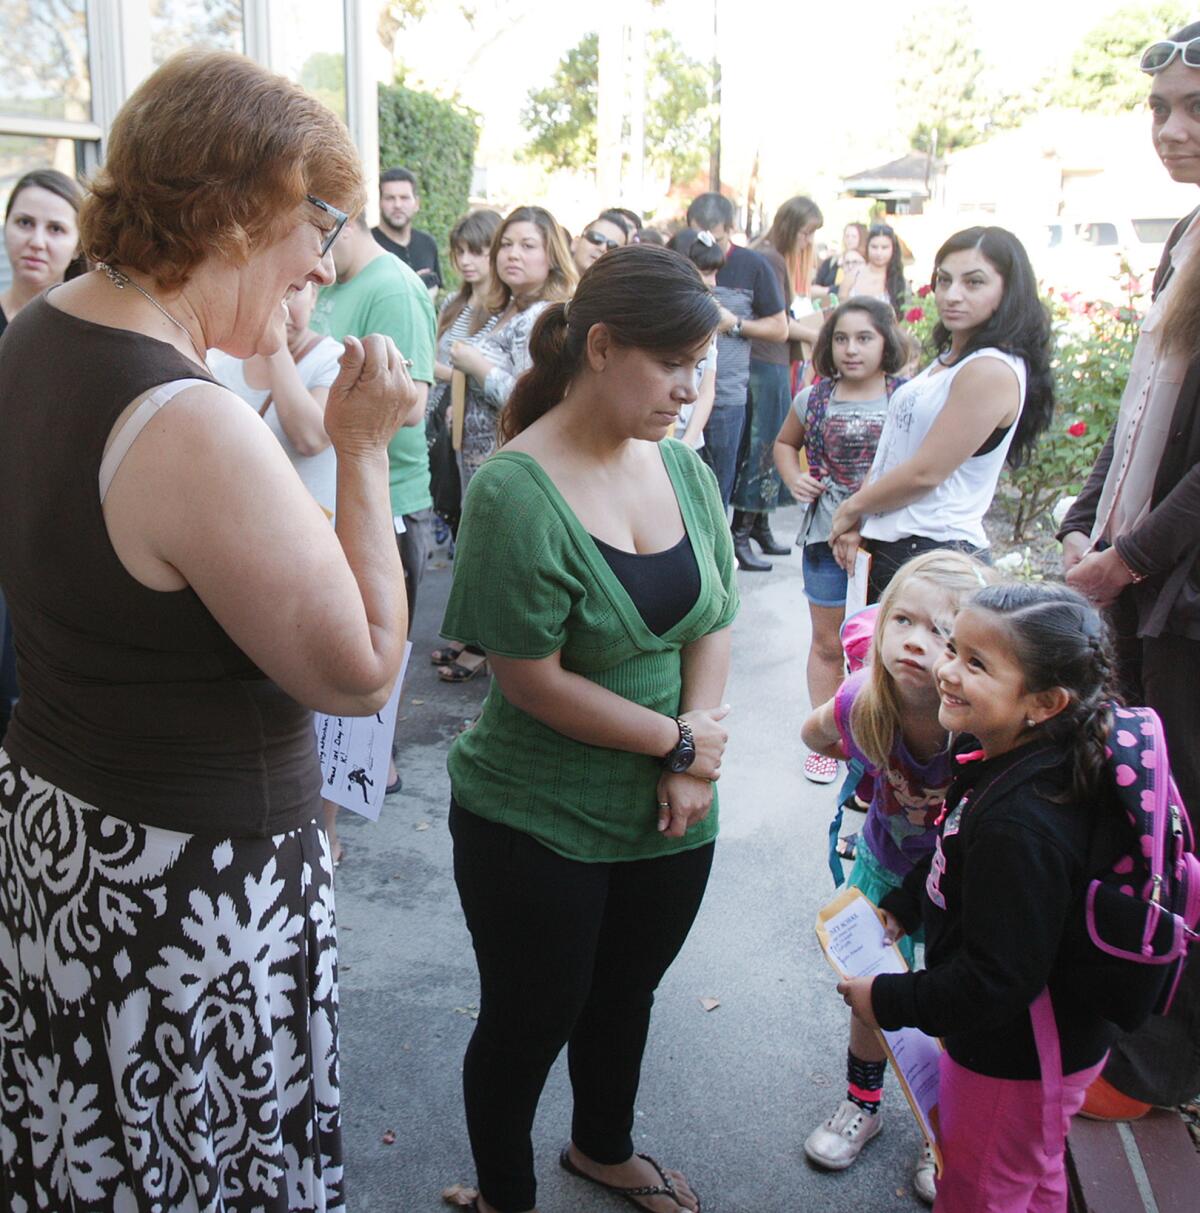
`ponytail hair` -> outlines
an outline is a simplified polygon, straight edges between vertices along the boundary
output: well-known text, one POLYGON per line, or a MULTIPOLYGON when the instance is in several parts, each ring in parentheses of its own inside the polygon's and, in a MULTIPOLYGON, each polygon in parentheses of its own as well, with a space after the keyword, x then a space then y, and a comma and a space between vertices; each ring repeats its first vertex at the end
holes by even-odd
POLYGON ((719 321, 719 307, 693 265, 677 252, 649 244, 634 244, 613 250, 597 260, 582 278, 573 300, 548 305, 535 322, 528 345, 532 365, 517 382, 502 413, 499 425, 500 442, 507 443, 563 399, 571 382, 583 364, 588 334, 595 324, 604 324, 616 345, 661 353, 691 349, 713 334, 719 321))
POLYGON ((1072 756, 1072 798, 1076 803, 1091 804, 1107 776, 1106 744, 1111 727, 1111 706, 1115 699, 1113 687, 1114 664, 1106 627, 1100 612, 1083 596, 1062 584, 1016 582, 991 586, 976 592, 967 606, 991 613, 1010 636, 1013 654, 1022 670, 1026 692, 1034 693, 1060 687, 1071 697, 1065 709, 1036 727, 1036 732, 1064 746, 1072 756))

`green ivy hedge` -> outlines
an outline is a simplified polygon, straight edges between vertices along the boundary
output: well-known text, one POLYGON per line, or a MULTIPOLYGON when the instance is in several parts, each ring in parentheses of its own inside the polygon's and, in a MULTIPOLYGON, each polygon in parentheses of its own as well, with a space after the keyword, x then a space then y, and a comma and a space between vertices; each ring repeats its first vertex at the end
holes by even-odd
POLYGON ((406 167, 418 178, 421 205, 415 226, 432 234, 438 243, 444 276, 455 277, 448 261, 446 244, 450 228, 467 211, 476 149, 479 135, 476 114, 454 103, 397 84, 379 87, 380 172, 393 167, 406 167))

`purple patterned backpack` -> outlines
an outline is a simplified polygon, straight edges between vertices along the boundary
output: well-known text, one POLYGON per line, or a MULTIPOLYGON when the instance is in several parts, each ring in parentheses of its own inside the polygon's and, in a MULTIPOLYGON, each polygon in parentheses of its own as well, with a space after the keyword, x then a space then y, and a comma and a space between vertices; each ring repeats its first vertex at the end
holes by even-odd
POLYGON ((1195 841, 1190 822, 1169 768, 1164 734, 1159 716, 1149 707, 1116 707, 1107 750, 1117 800, 1133 828, 1135 843, 1091 880, 1086 895, 1085 922, 1088 938, 1101 955, 1097 965, 1107 978, 1093 987, 1100 1012, 1129 1031, 1151 1013, 1164 1014, 1171 1004, 1191 946, 1197 943, 1200 918, 1200 861, 1194 853, 1195 841))

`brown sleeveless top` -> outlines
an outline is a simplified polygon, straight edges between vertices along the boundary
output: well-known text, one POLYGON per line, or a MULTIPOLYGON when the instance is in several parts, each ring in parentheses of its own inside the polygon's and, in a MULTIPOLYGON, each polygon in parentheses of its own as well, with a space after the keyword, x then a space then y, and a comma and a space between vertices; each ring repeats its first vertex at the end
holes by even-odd
POLYGON ((0 341, 0 579, 13 622, 20 695, 3 746, 15 762, 70 794, 126 821, 186 832, 235 837, 268 837, 312 819, 318 810, 321 785, 311 713, 266 678, 219 626, 192 589, 159 592, 141 585, 122 566, 109 540, 99 498, 98 474, 105 443, 118 416, 136 396, 178 378, 207 378, 171 346, 154 339, 69 316, 42 298, 23 308, 0 341))

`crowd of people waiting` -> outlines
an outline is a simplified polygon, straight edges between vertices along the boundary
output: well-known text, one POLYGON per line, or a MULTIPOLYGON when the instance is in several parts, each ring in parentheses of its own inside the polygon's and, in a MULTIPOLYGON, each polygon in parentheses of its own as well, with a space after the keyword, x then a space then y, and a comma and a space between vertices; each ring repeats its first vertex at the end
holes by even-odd
MULTIPOLYGON (((879 905, 889 932, 923 969, 838 985, 851 1012, 845 1100, 803 1145, 817 1167, 844 1170, 879 1131, 885 1055, 875 1029, 913 1025, 944 1038, 939 1178, 931 1141, 918 1158, 914 1189, 944 1213, 1065 1209, 1063 1138, 1075 1111, 1131 1116, 1200 1088, 1199 964, 1186 969, 1176 1010, 1121 1039, 1077 980, 1080 943, 1067 931, 1104 837, 1105 763, 1116 691, 1161 711, 1184 801, 1200 805, 1199 726, 1187 685, 1197 652, 1200 284, 1196 211, 1171 235, 1115 431, 1062 529, 1068 586, 999 584, 982 524, 1004 464, 1027 458, 1053 415, 1050 326, 1025 249, 1003 228, 967 228, 938 249, 929 281, 939 318, 929 351, 917 351, 896 319, 906 292, 898 235, 887 225, 849 224, 839 253, 816 264, 820 209, 805 196, 786 201, 754 248, 736 243, 733 204, 716 192, 697 196, 669 248, 629 210, 605 209, 573 239, 542 206, 464 215, 447 249, 461 285, 434 313, 442 278, 437 245, 415 227, 420 183, 399 167, 382 174, 379 228, 367 226, 361 169, 344 127, 304 91, 237 55, 186 51, 143 83, 114 121, 106 161, 85 192, 61 173, 31 172, 10 193, 4 232, 14 282, 0 297, 0 577, 6 602, 0 793, 0 1196, 8 1208, 344 1209, 338 1090, 334 806, 321 807, 311 710, 366 716, 384 704, 396 679, 429 552, 434 503, 455 534, 453 585, 433 662, 447 682, 493 676, 480 716, 449 750, 454 876, 480 969, 480 1013, 463 1065, 464 1100, 482 1213, 526 1213, 537 1205, 530 1130, 548 1068, 567 1047, 575 1111, 561 1167, 657 1213, 701 1208, 686 1177, 635 1151, 630 1130, 654 992, 699 912, 715 848, 737 578, 792 550, 770 527, 779 505, 800 502, 803 583, 812 619, 805 775, 823 784, 854 763, 867 812, 849 881, 879 905), (847 679, 840 630, 859 551, 870 552, 871 661, 847 679), (1049 1083, 1032 1003, 1044 992, 1063 1080, 1049 1083), (985 777, 1007 790, 976 808, 972 789, 985 777)), ((1200 184, 1200 126, 1191 104, 1200 55, 1198 24, 1147 50, 1155 144, 1175 179, 1200 184)))

